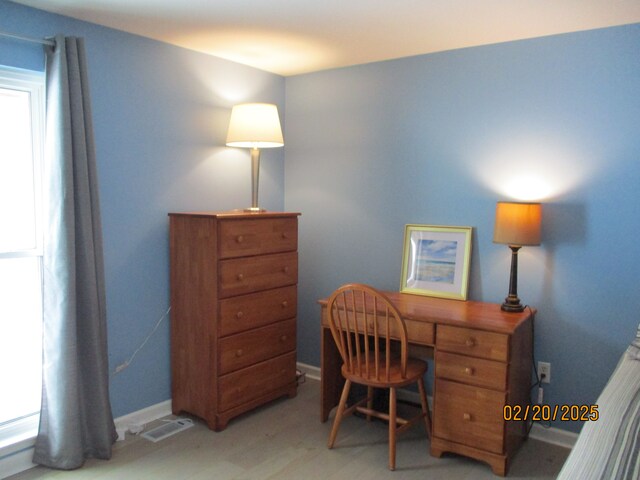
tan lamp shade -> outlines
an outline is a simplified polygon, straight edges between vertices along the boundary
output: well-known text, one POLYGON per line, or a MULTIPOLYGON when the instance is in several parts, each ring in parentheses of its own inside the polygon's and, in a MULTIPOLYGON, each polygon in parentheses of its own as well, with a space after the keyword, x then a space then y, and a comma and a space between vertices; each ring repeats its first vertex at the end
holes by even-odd
POLYGON ((259 103, 248 103, 234 106, 231 115, 226 143, 226 146, 252 148, 267 148, 282 147, 284 144, 283 137, 278 114, 277 106, 273 104, 259 103))
POLYGON ((498 202, 496 209, 496 216, 493 242, 498 243, 519 246, 531 246, 540 245, 541 241, 541 203, 522 203, 498 202))

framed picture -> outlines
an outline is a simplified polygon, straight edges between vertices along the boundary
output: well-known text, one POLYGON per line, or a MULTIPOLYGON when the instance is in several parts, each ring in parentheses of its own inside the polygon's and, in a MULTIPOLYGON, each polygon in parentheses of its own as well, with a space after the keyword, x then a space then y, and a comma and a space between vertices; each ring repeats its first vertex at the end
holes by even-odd
POLYGON ((411 225, 405 225, 402 272, 400 292, 407 293, 463 300, 467 299, 471 250, 472 227, 459 227, 420 225, 411 225))

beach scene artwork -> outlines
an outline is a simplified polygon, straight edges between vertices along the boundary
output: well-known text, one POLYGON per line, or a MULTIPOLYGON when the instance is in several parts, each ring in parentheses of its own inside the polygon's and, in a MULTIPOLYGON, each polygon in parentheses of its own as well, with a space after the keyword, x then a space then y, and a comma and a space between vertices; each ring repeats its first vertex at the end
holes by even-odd
POLYGON ((457 241, 445 240, 419 239, 416 258, 416 280, 419 281, 450 284, 454 283, 456 267, 456 263, 457 241))

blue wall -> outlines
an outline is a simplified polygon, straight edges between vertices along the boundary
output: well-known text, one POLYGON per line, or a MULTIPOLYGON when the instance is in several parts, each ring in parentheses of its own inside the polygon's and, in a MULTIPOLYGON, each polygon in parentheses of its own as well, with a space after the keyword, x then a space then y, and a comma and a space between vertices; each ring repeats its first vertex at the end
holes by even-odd
MULTIPOLYGON (((364 281, 385 289, 398 289, 404 224, 411 223, 474 226, 470 299, 501 302, 508 291, 509 252, 506 246, 491 243, 495 201, 523 196, 522 175, 528 188, 542 183, 537 195, 544 204, 543 245, 520 250, 519 297, 536 308, 536 359, 552 362, 552 384, 546 388, 546 403, 593 403, 638 325, 637 273, 640 269, 638 194, 640 190, 640 24, 426 55, 286 78, 136 36, 0 0, 0 29, 28 36, 79 35, 87 40, 104 231, 111 369, 130 356, 168 307, 168 211, 240 208, 248 204, 250 193, 248 152, 223 147, 231 105, 245 101, 277 102, 283 118, 286 98, 285 148, 263 152, 260 201, 267 209, 300 211, 299 360, 319 365, 318 300, 346 281, 364 281)), ((164 322, 130 367, 111 379, 112 403, 116 417, 170 398, 168 322, 164 322)), ((0 64, 41 70, 42 55, 40 47, 0 38, 0 64)), ((579 425, 555 424, 576 431, 579 425)))
MULTIPOLYGON (((232 105, 247 101, 264 101, 278 104, 284 121, 284 78, 223 60, 118 31, 25 7, 2 0, 0 4, 0 30, 40 38, 60 33, 85 37, 86 42, 93 110, 104 237, 110 365, 112 370, 134 352, 169 306, 168 223, 167 213, 171 211, 222 210, 250 206, 250 163, 248 150, 223 147, 232 105)), ((169 323, 166 319, 128 368, 112 378, 110 386, 114 415, 118 416, 170 399, 169 323)), ((261 206, 273 210, 283 209, 284 149, 270 149, 263 152, 260 191, 261 206)), ((43 55, 41 46, 0 38, 0 64, 33 69, 43 69, 43 55)))
MULTIPOLYGON (((640 217, 638 210, 640 191, 640 24, 473 48, 469 48, 286 78, 286 128, 285 209, 302 212, 300 240, 299 360, 319 365, 318 300, 346 281, 362 281, 393 291, 399 287, 404 225, 408 223, 474 226, 469 299, 501 303, 508 292, 510 252, 506 246, 492 243, 495 202, 523 195, 538 184, 536 195, 543 203, 543 245, 520 250, 519 294, 523 301, 538 308, 535 329, 535 358, 552 363, 552 382, 545 390, 545 404, 581 404, 594 402, 640 322, 640 297, 637 293, 640 264, 640 217)), ((579 425, 555 424, 561 428, 577 430, 579 425)))

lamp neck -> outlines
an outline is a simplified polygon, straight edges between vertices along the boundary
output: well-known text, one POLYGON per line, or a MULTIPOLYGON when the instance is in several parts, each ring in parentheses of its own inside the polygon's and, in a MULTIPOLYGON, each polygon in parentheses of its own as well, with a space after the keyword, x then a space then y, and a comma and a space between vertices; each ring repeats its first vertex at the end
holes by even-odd
POLYGON ((259 179, 260 157, 260 150, 256 147, 251 147, 251 164, 252 186, 252 202, 251 207, 245 210, 254 212, 258 212, 263 210, 258 206, 258 193, 259 179))
POLYGON ((517 285, 518 263, 518 252, 521 247, 520 245, 509 245, 509 247, 512 251, 511 262, 511 266, 509 288, 509 293, 501 307, 502 310, 516 312, 523 311, 524 309, 517 295, 517 285))

